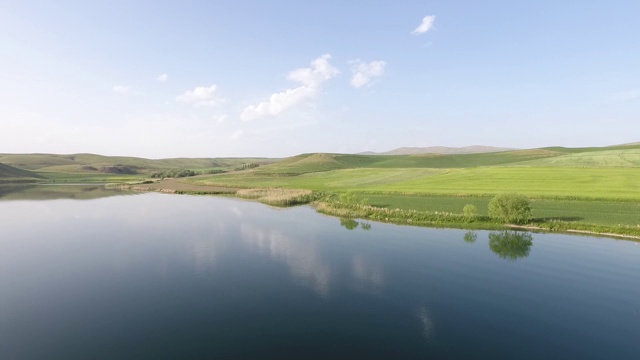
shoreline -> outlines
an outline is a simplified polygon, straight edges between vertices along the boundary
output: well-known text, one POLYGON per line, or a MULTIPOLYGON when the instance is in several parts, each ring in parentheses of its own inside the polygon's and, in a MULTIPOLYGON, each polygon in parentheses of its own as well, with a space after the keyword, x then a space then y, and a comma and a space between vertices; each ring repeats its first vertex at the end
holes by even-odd
MULTIPOLYGON (((336 206, 337 204, 324 201, 311 201, 307 203, 318 212, 327 215, 338 217, 356 218, 400 225, 453 228, 476 230, 488 230, 509 229, 535 231, 549 233, 560 233, 590 235, 622 239, 640 242, 640 236, 636 235, 616 233, 609 230, 601 232, 589 230, 570 228, 555 228, 532 225, 500 224, 480 220, 468 221, 461 221, 463 215, 443 212, 422 212, 410 210, 392 209, 370 207, 336 206), (416 216, 431 217, 435 214, 437 220, 415 220, 416 216), (395 212, 397 216, 389 218, 389 214, 395 212)), ((198 185, 181 182, 173 178, 148 183, 126 184, 112 184, 106 186, 127 190, 146 192, 154 192, 195 195, 230 195, 242 199, 247 199, 271 205, 260 200, 239 196, 235 193, 245 188, 202 185, 198 185)), ((602 225, 588 224, 584 223, 578 226, 595 227, 602 225)), ((566 226, 570 223, 561 223, 566 226)), ((601 226, 610 229, 612 227, 601 226)), ((548 224, 552 226, 558 224, 548 224)))

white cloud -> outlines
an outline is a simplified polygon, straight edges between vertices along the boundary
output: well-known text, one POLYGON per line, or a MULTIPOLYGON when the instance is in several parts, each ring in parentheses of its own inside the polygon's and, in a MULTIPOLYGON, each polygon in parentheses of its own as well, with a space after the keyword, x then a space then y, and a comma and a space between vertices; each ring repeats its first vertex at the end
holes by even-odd
POLYGON ((157 80, 160 82, 164 82, 168 80, 168 75, 165 73, 162 74, 158 76, 157 75, 157 80))
POLYGON ((413 34, 423 34, 427 32, 433 28, 435 20, 436 15, 428 15, 430 16, 425 16, 422 20, 421 24, 411 33, 413 34))
POLYGON ((323 83, 339 74, 339 70, 329 63, 330 55, 326 54, 311 62, 311 67, 298 69, 290 72, 287 78, 301 84, 301 86, 276 93, 270 96, 268 101, 261 102, 256 105, 251 105, 245 108, 240 116, 242 120, 247 121, 269 116, 275 116, 287 109, 314 97, 317 95, 323 83))
POLYGON ((227 122, 229 118, 229 116, 225 114, 221 114, 223 115, 217 115, 213 117, 213 121, 217 124, 219 125, 227 122))
POLYGON ((120 85, 116 85, 112 87, 112 91, 122 94, 128 93, 130 89, 128 86, 120 85))
POLYGON ((232 140, 237 140, 243 135, 244 131, 241 129, 238 130, 231 134, 231 136, 230 136, 232 140))
POLYGON ((214 106, 218 104, 222 99, 217 98, 217 87, 215 84, 208 87, 198 87, 191 91, 187 91, 183 94, 176 97, 176 101, 193 104, 195 106, 214 106))
POLYGON ((359 88, 370 83, 373 78, 382 76, 384 74, 386 63, 383 61, 373 61, 369 63, 363 62, 359 59, 350 62, 352 66, 351 68, 352 74, 351 85, 356 88, 359 88))

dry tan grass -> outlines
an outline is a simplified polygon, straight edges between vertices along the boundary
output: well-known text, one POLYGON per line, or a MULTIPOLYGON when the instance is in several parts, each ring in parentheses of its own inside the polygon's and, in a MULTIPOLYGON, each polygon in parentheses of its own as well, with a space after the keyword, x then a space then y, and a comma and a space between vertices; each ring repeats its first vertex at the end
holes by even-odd
POLYGON ((308 203, 313 199, 311 190, 297 189, 267 188, 259 188, 255 189, 241 189, 236 192, 236 196, 248 199, 254 199, 266 204, 277 206, 287 206, 308 203))

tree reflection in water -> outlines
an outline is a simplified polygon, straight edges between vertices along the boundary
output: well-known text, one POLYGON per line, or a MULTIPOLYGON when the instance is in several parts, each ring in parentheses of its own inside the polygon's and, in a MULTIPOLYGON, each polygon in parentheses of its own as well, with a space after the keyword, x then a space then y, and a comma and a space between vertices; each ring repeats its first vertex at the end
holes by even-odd
POLYGON ((491 232, 489 235, 489 245, 491 250, 503 259, 514 261, 520 258, 528 257, 533 239, 531 233, 521 232, 515 232, 506 230, 501 232, 491 232))
POLYGON ((475 243, 477 240, 477 233, 474 231, 470 231, 466 232, 463 238, 466 243, 475 243))
POLYGON ((341 226, 345 227, 346 229, 351 230, 355 229, 359 226, 359 222, 356 221, 352 219, 342 218, 341 217, 340 222, 341 226))

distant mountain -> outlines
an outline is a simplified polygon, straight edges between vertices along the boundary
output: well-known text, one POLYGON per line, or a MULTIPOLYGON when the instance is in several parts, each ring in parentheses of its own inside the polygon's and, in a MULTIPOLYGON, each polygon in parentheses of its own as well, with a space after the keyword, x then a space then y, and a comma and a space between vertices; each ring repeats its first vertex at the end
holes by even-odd
POLYGON ((361 155, 407 155, 430 154, 462 154, 485 153, 518 150, 513 148, 505 148, 488 146, 472 145, 474 146, 458 147, 446 147, 442 146, 422 147, 404 147, 395 149, 390 151, 377 153, 378 152, 368 152, 358 153, 361 155))

